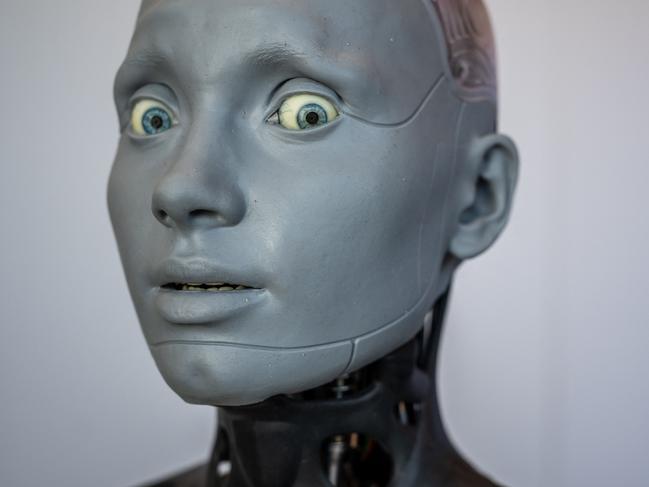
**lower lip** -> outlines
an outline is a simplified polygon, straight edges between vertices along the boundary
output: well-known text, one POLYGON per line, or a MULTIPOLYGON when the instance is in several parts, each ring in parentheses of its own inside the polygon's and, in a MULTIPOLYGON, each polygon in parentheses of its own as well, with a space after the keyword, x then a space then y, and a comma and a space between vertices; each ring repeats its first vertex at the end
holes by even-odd
POLYGON ((164 319, 172 323, 181 324, 203 324, 217 322, 233 316, 259 303, 264 297, 266 293, 264 289, 255 289, 219 292, 201 291, 177 291, 158 288, 155 298, 155 305, 164 319))

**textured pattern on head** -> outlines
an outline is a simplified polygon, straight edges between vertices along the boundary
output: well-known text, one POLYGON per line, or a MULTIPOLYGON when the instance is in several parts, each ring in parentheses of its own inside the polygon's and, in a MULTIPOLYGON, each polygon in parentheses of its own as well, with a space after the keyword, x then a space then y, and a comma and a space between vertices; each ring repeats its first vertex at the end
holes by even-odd
POLYGON ((444 29, 447 47, 448 61, 458 95, 466 101, 490 101, 497 104, 497 89, 495 51, 493 34, 488 14, 482 0, 432 0, 444 29))

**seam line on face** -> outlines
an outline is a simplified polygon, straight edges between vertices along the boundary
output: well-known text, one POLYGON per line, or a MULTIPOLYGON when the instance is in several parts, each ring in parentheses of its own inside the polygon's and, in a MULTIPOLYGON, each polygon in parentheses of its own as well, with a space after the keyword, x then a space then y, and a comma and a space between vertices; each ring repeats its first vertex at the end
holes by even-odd
POLYGON ((430 100, 442 84, 445 78, 445 74, 440 74, 438 78, 434 82, 413 112, 401 121, 384 123, 371 121, 353 113, 344 110, 340 111, 345 115, 356 120, 369 125, 380 128, 398 128, 406 125, 418 117, 418 116, 425 108, 430 100))
POLYGON ((355 358, 357 349, 356 343, 356 339, 351 339, 350 342, 352 348, 349 357, 349 359, 344 368, 342 374, 344 374, 348 372, 355 358))
MULTIPOLYGON (((464 118, 467 105, 466 102, 462 102, 457 118, 456 123, 454 139, 454 144, 452 162, 452 170, 444 199, 442 216, 442 229, 446 228, 448 213, 448 209, 452 186, 454 185, 457 172, 458 159, 459 153, 459 145, 462 125, 464 118)), ((438 246, 439 248, 444 234, 440 232, 438 246)))
POLYGON ((349 342, 352 347, 352 353, 355 354, 357 341, 362 339, 382 332, 411 314, 420 307, 425 298, 431 291, 434 285, 434 281, 432 275, 426 288, 411 307, 406 310, 399 316, 380 326, 361 335, 336 341, 313 345, 292 347, 277 347, 229 342, 202 340, 166 340, 149 344, 149 348, 156 348, 162 346, 175 344, 186 345, 202 345, 223 346, 252 349, 272 351, 299 351, 323 349, 343 345, 349 342))
POLYGON ((169 345, 190 345, 213 346, 220 346, 236 348, 260 350, 273 351, 314 351, 314 350, 331 348, 335 346, 343 345, 353 340, 353 338, 323 344, 294 347, 277 347, 269 346, 218 341, 200 340, 166 340, 149 344, 149 348, 156 348, 169 345))
POLYGON ((430 194, 422 212, 422 215, 420 221, 418 236, 417 265, 417 288, 419 292, 423 292, 422 262, 423 230, 426 218, 428 214, 432 201, 437 173, 440 148, 440 144, 436 144, 435 148, 430 186, 430 194))

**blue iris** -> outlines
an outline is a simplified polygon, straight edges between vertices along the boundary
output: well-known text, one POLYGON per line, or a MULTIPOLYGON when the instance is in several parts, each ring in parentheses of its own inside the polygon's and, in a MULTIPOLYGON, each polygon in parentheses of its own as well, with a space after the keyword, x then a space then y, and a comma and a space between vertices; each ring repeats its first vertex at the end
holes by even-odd
POLYGON ((324 108, 318 104, 314 103, 309 103, 311 104, 304 105, 299 111, 297 115, 297 123, 301 129, 307 129, 326 124, 328 120, 327 114, 324 108))
POLYGON ((154 107, 145 112, 142 118, 142 126, 145 132, 150 135, 158 134, 171 128, 172 122, 170 114, 165 110, 158 107, 154 107))

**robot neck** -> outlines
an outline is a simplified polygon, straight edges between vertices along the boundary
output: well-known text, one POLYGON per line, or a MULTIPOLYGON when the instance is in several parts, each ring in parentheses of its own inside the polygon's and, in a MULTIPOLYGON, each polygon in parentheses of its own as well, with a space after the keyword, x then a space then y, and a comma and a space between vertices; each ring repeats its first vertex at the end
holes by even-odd
POLYGON ((448 292, 434 305, 432 319, 417 337, 392 353, 369 366, 316 389, 291 396, 278 396, 252 406, 220 408, 218 434, 209 470, 208 486, 221 487, 385 487, 390 486, 411 487, 453 485, 490 486, 494 485, 475 472, 455 451, 446 436, 439 413, 435 379, 436 357, 448 292))

